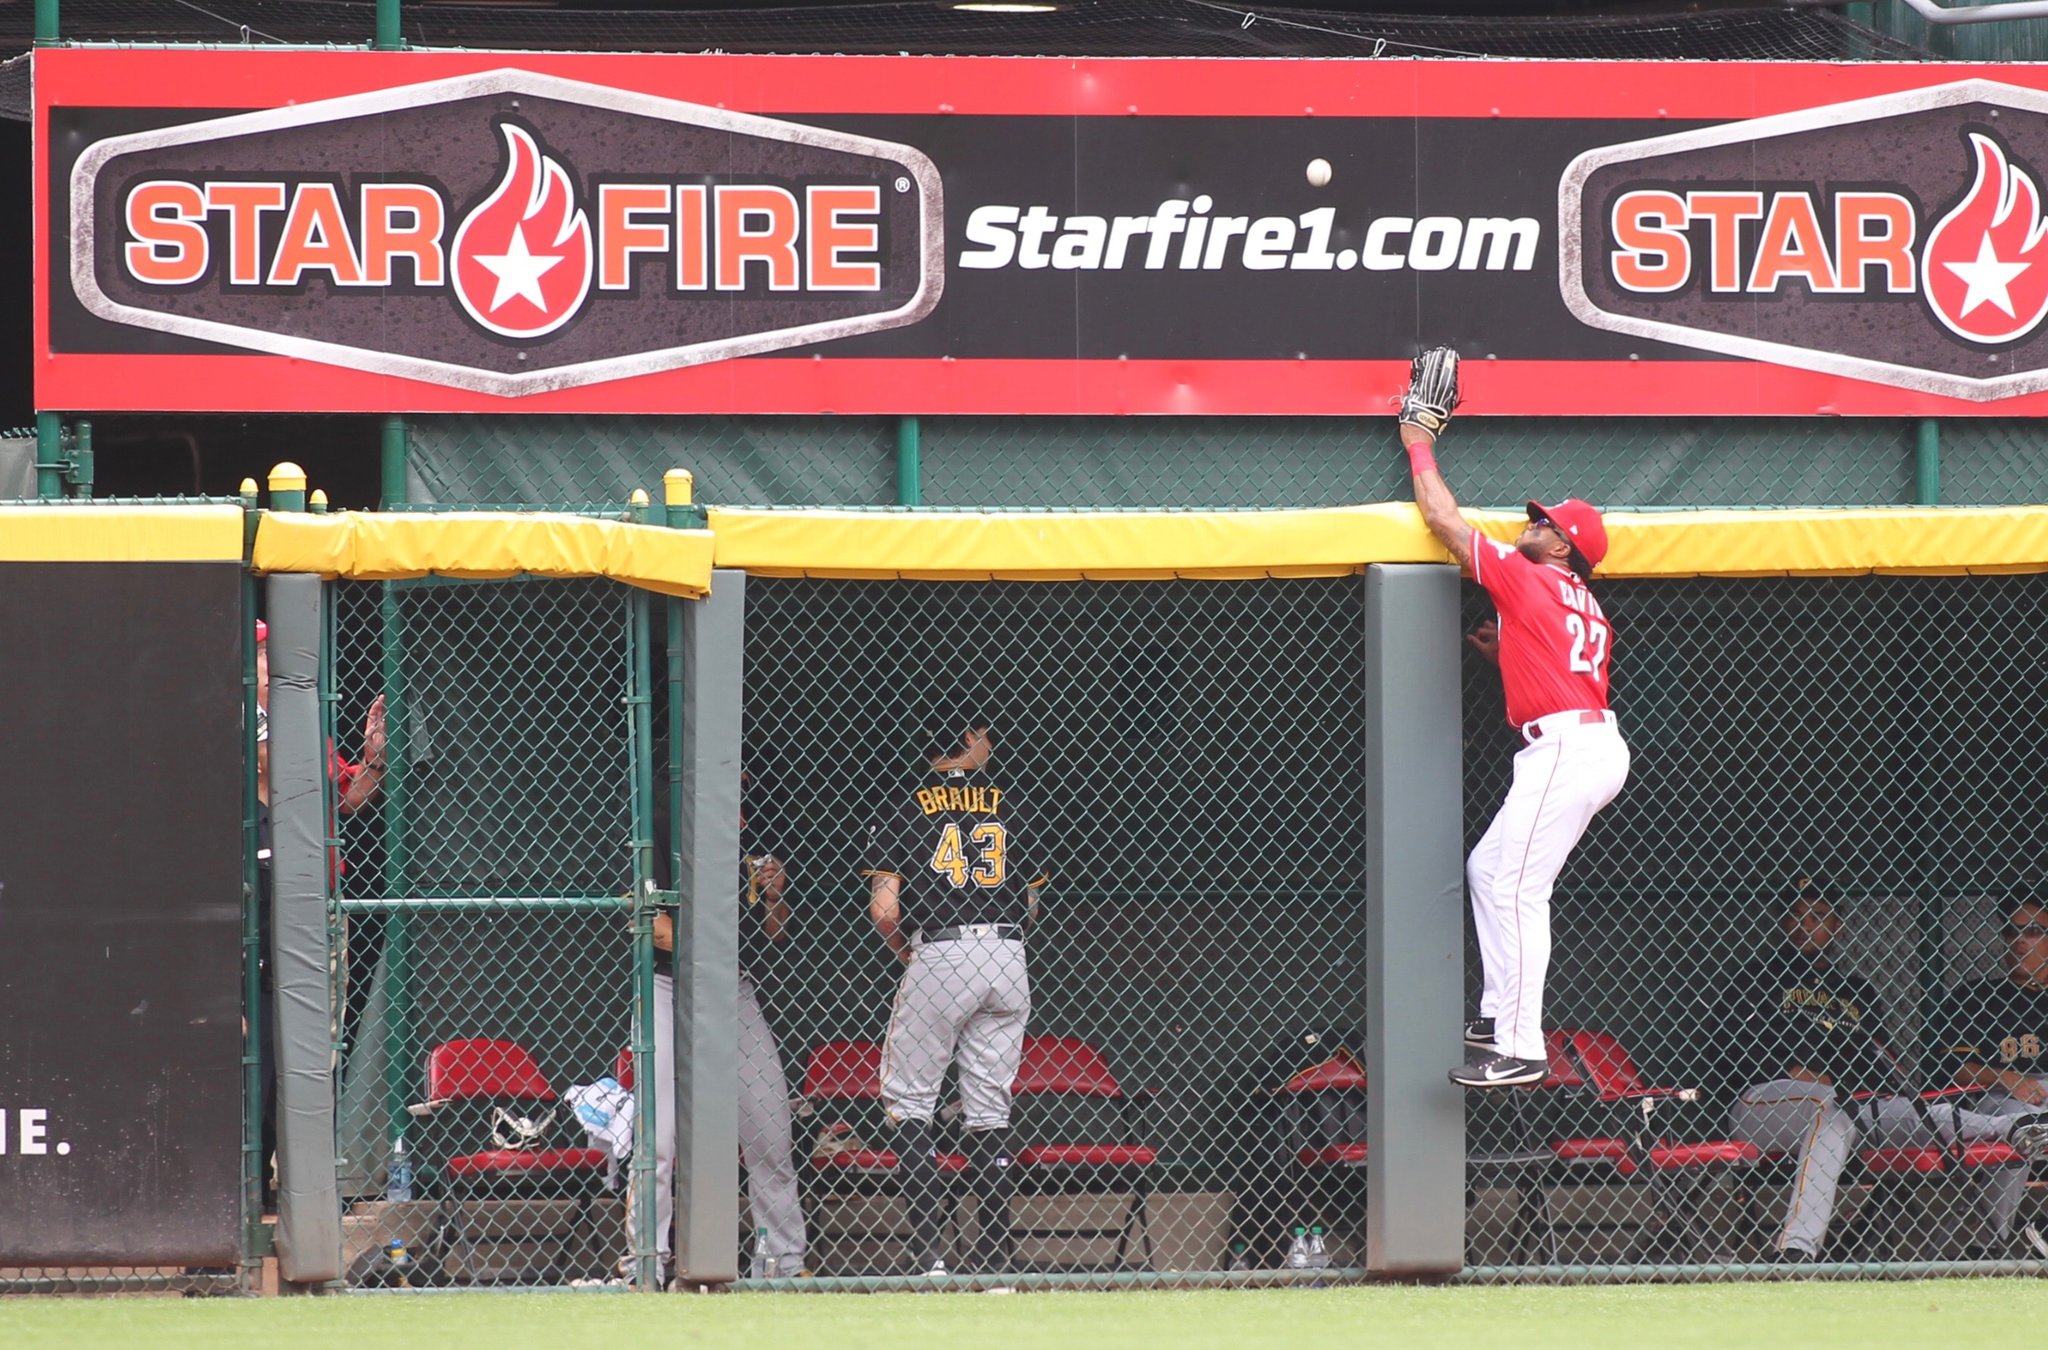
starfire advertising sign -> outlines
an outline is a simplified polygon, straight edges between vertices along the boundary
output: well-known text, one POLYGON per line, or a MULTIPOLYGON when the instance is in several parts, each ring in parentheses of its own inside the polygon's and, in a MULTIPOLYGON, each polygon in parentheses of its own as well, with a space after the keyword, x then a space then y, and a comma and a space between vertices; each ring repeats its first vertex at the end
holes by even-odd
POLYGON ((2038 166, 2048 166, 2048 96, 1987 81, 1973 80, 1589 151, 1570 166, 1559 204, 1565 298, 1575 316, 1592 327, 1984 403, 2048 388, 2048 343, 2034 344, 2048 309, 2048 236, 2038 166))
POLYGON ((1382 414, 1419 346, 1449 341, 1468 358, 1466 412, 1545 415, 1650 414, 2036 415, 2048 411, 2048 73, 2034 67, 545 55, 56 49, 36 53, 39 231, 38 404, 51 410, 508 411, 622 413, 1382 414))

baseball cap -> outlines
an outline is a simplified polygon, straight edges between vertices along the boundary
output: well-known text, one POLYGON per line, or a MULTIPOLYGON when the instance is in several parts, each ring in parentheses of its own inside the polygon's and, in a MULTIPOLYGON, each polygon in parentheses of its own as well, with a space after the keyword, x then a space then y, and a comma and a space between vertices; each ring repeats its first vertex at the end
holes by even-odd
POLYGON ((267 623, 263 620, 259 619, 255 621, 255 641, 262 642, 267 640, 267 623))
POLYGON ((1533 499, 1527 503, 1528 518, 1533 521, 1546 521, 1562 531, 1572 546, 1586 561, 1589 568, 1598 566, 1607 554, 1608 541, 1601 513, 1587 502, 1573 497, 1549 507, 1533 499))

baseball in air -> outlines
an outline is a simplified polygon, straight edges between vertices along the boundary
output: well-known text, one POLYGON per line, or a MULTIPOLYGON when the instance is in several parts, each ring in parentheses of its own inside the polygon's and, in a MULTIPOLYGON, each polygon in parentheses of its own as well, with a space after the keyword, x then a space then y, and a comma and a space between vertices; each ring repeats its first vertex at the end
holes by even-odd
POLYGON ((1326 159, 1318 157, 1309 161, 1306 167, 1306 178, 1310 185, 1320 187, 1327 185, 1332 179, 1332 167, 1326 159))

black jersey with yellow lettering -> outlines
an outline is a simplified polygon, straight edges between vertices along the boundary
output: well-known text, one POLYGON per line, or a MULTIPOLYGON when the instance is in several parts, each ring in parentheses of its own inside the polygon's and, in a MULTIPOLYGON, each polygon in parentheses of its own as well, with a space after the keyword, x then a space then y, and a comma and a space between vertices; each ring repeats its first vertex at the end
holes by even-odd
POLYGON ((1778 1078, 1795 1068, 1826 1076, 1848 1090, 1888 1090, 1897 1087, 1897 1066, 1884 1046, 1882 1010, 1870 982, 1818 956, 1786 948, 1752 970, 1736 991, 1736 1050, 1744 1064, 1737 1076, 1745 1086, 1778 1078))
POLYGON ((901 927, 929 932, 962 925, 990 923, 1024 924, 1028 916, 1030 890, 1045 883, 1045 870, 1016 791, 988 772, 948 770, 909 784, 887 805, 871 827, 863 876, 890 875, 900 879, 901 927))
POLYGON ((2044 1054, 2044 1040, 2048 1040, 2048 988, 2026 986, 2008 978, 1964 984, 1949 991, 1936 1022, 1938 1050, 1954 1065, 1972 1063, 2035 1077, 2048 1076, 2048 1054, 2044 1054))

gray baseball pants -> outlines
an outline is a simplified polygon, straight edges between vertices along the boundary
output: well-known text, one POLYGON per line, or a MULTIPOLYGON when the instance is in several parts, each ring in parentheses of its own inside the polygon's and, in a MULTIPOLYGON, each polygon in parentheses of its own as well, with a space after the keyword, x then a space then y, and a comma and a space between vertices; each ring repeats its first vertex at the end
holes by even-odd
MULTIPOLYGON (((1842 1172, 1859 1147, 1918 1147, 1941 1143, 2004 1139, 2011 1127, 2011 1115, 1965 1110, 1944 1102, 1927 1103, 1928 1115, 1943 1137, 1934 1138, 1911 1098, 1880 1097, 1839 1106, 1831 1086, 1783 1078, 1744 1090, 1731 1110, 1731 1133, 1765 1151, 1796 1155, 1797 1167, 1780 1246, 1818 1255, 1824 1247, 1842 1172)), ((2025 1166, 1994 1170, 2011 1172, 2023 1186, 2025 1166)))
MULTIPOLYGON (((761 1011, 754 982, 744 972, 739 976, 738 1077, 739 1138, 754 1229, 766 1228, 766 1238, 752 1256, 751 1275, 763 1277, 769 1256, 778 1257, 778 1274, 793 1274, 804 1266, 807 1241, 792 1148, 789 1092, 776 1043, 761 1011)), ((656 1176, 656 1218, 658 1250, 665 1259, 671 1254, 675 1204, 674 1165, 676 1146, 675 1120, 674 989, 671 976, 655 975, 656 1176)))
POLYGON ((899 986, 882 1055, 882 1098, 892 1120, 932 1121, 947 1068, 957 1054, 964 1127, 973 1132, 1009 1126, 1012 1086, 1019 1068, 1030 1001, 1024 942, 1016 939, 967 938, 917 945, 899 986))

